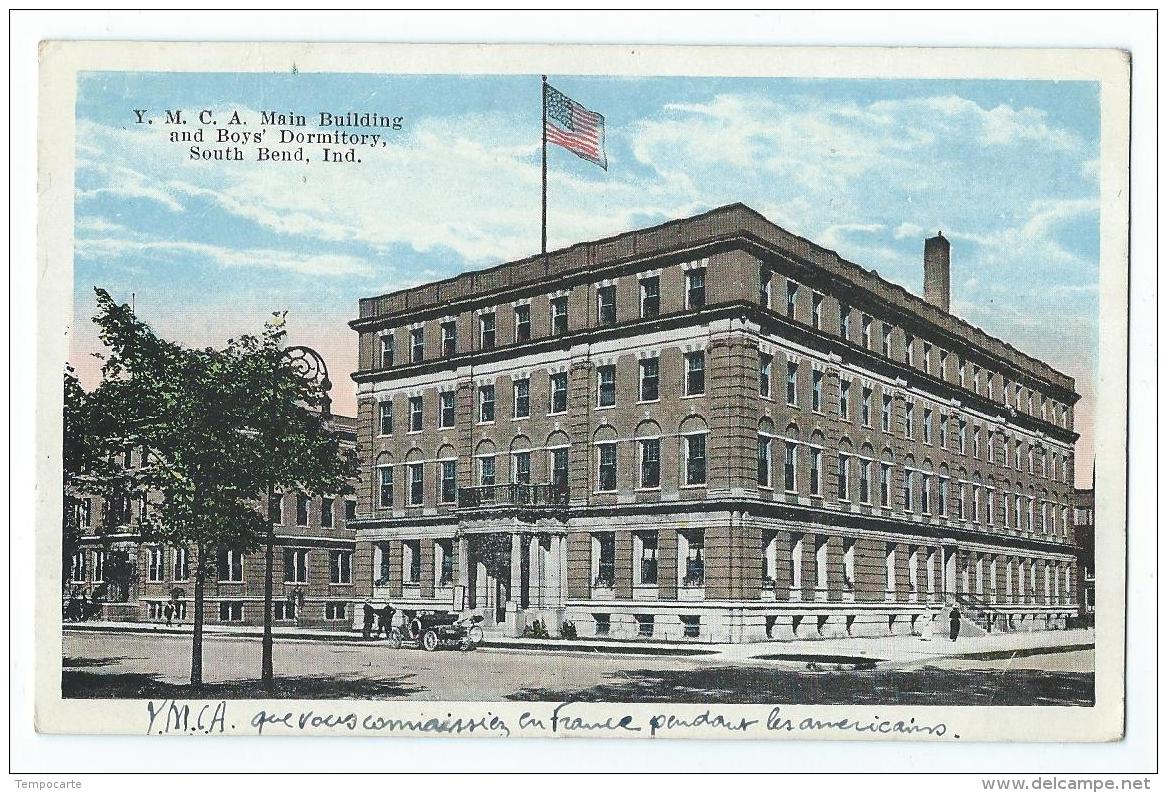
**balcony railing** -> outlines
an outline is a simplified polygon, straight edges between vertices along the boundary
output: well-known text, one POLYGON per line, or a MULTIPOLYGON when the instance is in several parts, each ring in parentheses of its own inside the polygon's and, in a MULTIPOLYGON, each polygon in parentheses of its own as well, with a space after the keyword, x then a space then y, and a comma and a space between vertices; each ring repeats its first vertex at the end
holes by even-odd
POLYGON ((463 487, 458 490, 458 508, 486 508, 503 507, 548 508, 565 507, 568 502, 568 491, 566 486, 554 484, 498 484, 489 486, 463 487))

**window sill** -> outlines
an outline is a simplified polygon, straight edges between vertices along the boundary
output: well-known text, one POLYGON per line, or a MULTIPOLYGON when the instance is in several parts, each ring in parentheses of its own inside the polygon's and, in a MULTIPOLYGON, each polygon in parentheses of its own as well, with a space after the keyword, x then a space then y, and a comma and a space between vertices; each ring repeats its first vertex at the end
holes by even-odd
POLYGON ((687 484, 679 485, 679 489, 703 489, 707 488, 707 483, 698 483, 696 484, 687 484))
POLYGON ((617 407, 614 403, 610 405, 597 405, 595 409, 597 411, 602 411, 615 409, 617 407))
POLYGON ((661 488, 659 485, 654 487, 637 487, 636 492, 661 492, 661 488))
POLYGON ((686 394, 679 398, 683 399, 692 399, 706 396, 706 394, 703 390, 702 392, 691 394, 686 394))
POLYGON ((481 421, 476 422, 476 426, 487 426, 495 424, 495 420, 491 420, 481 421))
POLYGON ((425 429, 419 429, 417 430, 411 430, 407 431, 406 435, 419 435, 423 433, 425 429))
POLYGON ((562 416, 567 414, 567 409, 560 411, 550 412, 546 414, 547 417, 562 416))
POLYGON ((637 405, 655 404, 660 401, 659 397, 655 399, 647 400, 642 399, 637 401, 637 405))
POLYGON ((512 421, 521 421, 530 419, 530 413, 522 415, 516 415, 512 417, 512 421))

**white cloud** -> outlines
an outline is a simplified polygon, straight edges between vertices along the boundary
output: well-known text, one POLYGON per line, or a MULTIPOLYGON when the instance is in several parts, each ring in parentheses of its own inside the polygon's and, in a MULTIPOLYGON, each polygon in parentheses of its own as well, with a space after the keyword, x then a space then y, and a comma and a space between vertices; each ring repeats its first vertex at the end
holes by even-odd
POLYGON ((333 276, 340 275, 369 275, 372 271, 370 264, 362 259, 341 255, 310 255, 278 250, 247 248, 239 249, 194 242, 111 238, 81 238, 75 242, 75 253, 78 257, 92 259, 108 259, 131 255, 143 258, 169 259, 193 256, 226 268, 250 267, 291 271, 297 273, 333 276))

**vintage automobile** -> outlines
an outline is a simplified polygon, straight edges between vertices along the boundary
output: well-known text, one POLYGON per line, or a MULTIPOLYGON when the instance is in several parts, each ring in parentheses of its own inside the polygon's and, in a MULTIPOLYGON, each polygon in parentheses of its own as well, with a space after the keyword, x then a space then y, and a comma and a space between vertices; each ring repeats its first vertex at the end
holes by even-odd
POLYGON ((483 638, 483 631, 480 624, 483 618, 477 615, 461 618, 456 614, 449 612, 424 612, 418 614, 403 625, 393 630, 389 637, 390 646, 396 648, 406 646, 423 649, 432 652, 442 647, 471 650, 481 645, 483 638))

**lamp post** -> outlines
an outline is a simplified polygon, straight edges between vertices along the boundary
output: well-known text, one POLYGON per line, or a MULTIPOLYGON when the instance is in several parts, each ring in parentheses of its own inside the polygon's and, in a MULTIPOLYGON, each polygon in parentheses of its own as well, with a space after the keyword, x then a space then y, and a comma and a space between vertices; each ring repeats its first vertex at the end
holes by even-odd
MULTIPOLYGON (((267 490, 268 528, 266 541, 264 590, 265 600, 261 669, 262 684, 269 689, 274 682, 272 617, 273 601, 273 583, 275 532, 275 517, 271 513, 271 505, 275 495, 275 483, 270 481, 267 490)), ((321 355, 310 347, 298 345, 286 348, 277 363, 289 363, 296 375, 306 383, 318 384, 323 392, 321 411, 324 420, 330 419, 331 400, 328 394, 332 386, 325 362, 321 355)), ((269 452, 274 454, 278 451, 273 448, 269 452)))

